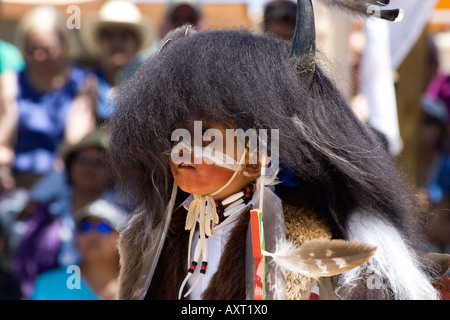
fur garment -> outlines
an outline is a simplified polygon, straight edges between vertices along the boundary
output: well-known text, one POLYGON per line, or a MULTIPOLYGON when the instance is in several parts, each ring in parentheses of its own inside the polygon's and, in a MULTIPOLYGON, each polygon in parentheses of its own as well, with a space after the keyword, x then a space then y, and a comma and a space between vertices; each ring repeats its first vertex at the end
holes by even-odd
MULTIPOLYGON (((314 211, 312 221, 324 221, 332 238, 371 242, 379 248, 370 267, 371 275, 363 271, 368 265, 338 277, 319 279, 320 298, 341 298, 368 299, 382 298, 411 299, 415 298, 432 299, 437 297, 423 273, 412 243, 416 243, 418 233, 408 229, 409 221, 414 220, 415 207, 391 159, 371 131, 357 119, 344 98, 317 63, 312 83, 308 87, 300 81, 288 58, 291 47, 288 43, 265 36, 257 36, 245 31, 230 30, 201 32, 195 33, 178 30, 183 36, 172 40, 154 57, 147 60, 128 82, 119 88, 116 110, 110 122, 112 133, 110 147, 114 169, 121 185, 141 208, 133 215, 119 242, 122 263, 120 299, 138 299, 147 279, 146 268, 156 255, 152 254, 164 231, 173 180, 166 155, 174 143, 169 138, 177 124, 184 119, 206 119, 220 123, 227 119, 244 131, 255 127, 279 130, 279 159, 291 171, 298 187, 292 187, 294 198, 301 198, 298 202, 286 200, 282 192, 277 194, 283 202, 285 230, 280 236, 297 234, 289 240, 298 241, 312 229, 300 221, 314 211), (366 285, 373 274, 380 278, 379 294, 366 285), (288 204, 295 204, 294 224, 289 225, 288 204), (413 276, 405 282, 406 274, 420 274, 420 284, 413 276), (398 264, 397 257, 409 257, 398 264)), ((178 283, 166 277, 156 289, 153 281, 149 296, 178 283)), ((308 298, 301 294, 287 290, 285 297, 308 298)), ((302 282, 293 286, 307 292, 309 284, 302 282)), ((186 260, 181 261, 182 275, 186 274, 186 260)), ((245 278, 246 298, 250 298, 248 282, 245 278)), ((187 242, 180 241, 182 247, 176 250, 187 250, 187 242)), ((169 263, 179 265, 163 252, 169 263)), ((246 271, 237 270, 247 278, 248 267, 246 271)), ((282 300, 283 295, 272 295, 282 300)), ((172 236, 182 237, 183 232, 172 236)))
MULTIPOLYGON (((179 288, 186 274, 187 247, 189 233, 184 230, 186 210, 180 206, 174 213, 164 247, 162 252, 150 287, 144 299, 172 300, 177 299, 179 288)), ((233 230, 220 261, 219 268, 211 280, 211 284, 204 292, 202 298, 208 300, 220 299, 225 300, 242 300, 246 298, 245 285, 245 260, 246 241, 249 219, 249 214, 243 214, 233 230)), ((129 226, 121 235, 119 243, 122 265, 120 277, 120 286, 119 299, 131 299, 133 295, 133 287, 141 270, 143 260, 142 241, 138 241, 142 234, 142 225, 141 214, 136 215, 130 222, 129 226)), ((284 209, 287 238, 299 245, 307 240, 321 238, 331 238, 330 229, 325 221, 310 211, 299 212, 297 207, 285 205, 284 209)), ((308 299, 313 285, 313 280, 304 276, 288 273, 286 283, 286 299, 308 299)))
MULTIPOLYGON (((432 287, 430 279, 422 269, 421 262, 397 230, 381 219, 372 219, 363 212, 355 212, 349 222, 347 228, 347 233, 343 238, 373 243, 378 249, 374 258, 364 265, 334 277, 323 277, 318 280, 321 299, 438 299, 436 291, 432 287)), ((249 272, 253 267, 248 257, 249 210, 242 213, 231 233, 229 241, 226 245, 217 270, 203 294, 201 299, 212 300, 240 300, 253 298, 248 283, 249 272)), ((189 234, 184 228, 187 211, 180 205, 173 214, 166 240, 148 291, 145 295, 145 299, 162 300, 174 300, 178 298, 178 292, 185 277, 189 234)), ((142 244, 147 242, 144 212, 136 214, 129 222, 128 227, 120 234, 119 247, 121 257, 120 290, 119 299, 137 299, 142 288, 136 286, 142 273, 146 249, 142 244)), ((328 219, 298 204, 298 198, 293 201, 293 194, 282 193, 284 222, 286 239, 300 247, 306 240, 341 238, 328 219)), ((272 298, 294 300, 308 299, 315 279, 300 274, 286 273, 285 284, 268 272, 267 288, 272 298)), ((266 224, 268 230, 273 224, 266 224)), ((272 262, 268 257, 267 266, 272 262)), ((190 288, 186 287, 185 292, 190 288)))
MULTIPOLYGON (((284 210, 287 235, 288 239, 298 246, 308 240, 323 238, 327 239, 331 239, 331 235, 330 228, 323 219, 319 219, 318 216, 311 211, 304 210, 299 214, 297 207, 290 205, 285 205, 284 210)), ((301 275, 288 272, 287 274, 286 291, 286 299, 291 300, 300 300, 309 297, 313 284, 313 279, 301 275)))

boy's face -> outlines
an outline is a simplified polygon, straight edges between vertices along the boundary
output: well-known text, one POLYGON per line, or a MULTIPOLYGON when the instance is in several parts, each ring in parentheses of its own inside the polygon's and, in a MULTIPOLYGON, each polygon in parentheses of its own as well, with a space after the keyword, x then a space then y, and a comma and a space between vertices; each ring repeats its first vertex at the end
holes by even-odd
POLYGON ((99 45, 101 57, 102 57, 101 62, 106 68, 118 68, 124 66, 137 52, 139 48, 139 37, 133 30, 123 27, 110 27, 99 31, 99 45))
MULTIPOLYGON (((173 158, 170 156, 170 166, 173 177, 178 186, 184 191, 192 194, 201 195, 210 195, 222 187, 229 181, 235 170, 213 163, 210 159, 203 158, 194 160, 194 153, 191 148, 179 148, 179 149, 179 156, 186 156, 182 153, 188 152, 190 157, 189 163, 181 162, 174 163, 173 158)), ((213 197, 217 200, 222 200, 230 195, 238 192, 255 180, 257 175, 251 174, 246 171, 248 160, 243 165, 230 185, 224 190, 213 197)), ((226 131, 227 127, 222 124, 202 121, 202 134, 209 129, 215 129, 219 130, 223 138, 223 152, 226 153, 226 131)), ((193 124, 190 123, 184 127, 191 133, 192 141, 194 141, 194 134, 196 134, 193 124)), ((237 153, 237 144, 233 154, 227 154, 237 162, 239 161, 237 153)), ((203 141, 203 147, 210 145, 211 141, 203 141)))

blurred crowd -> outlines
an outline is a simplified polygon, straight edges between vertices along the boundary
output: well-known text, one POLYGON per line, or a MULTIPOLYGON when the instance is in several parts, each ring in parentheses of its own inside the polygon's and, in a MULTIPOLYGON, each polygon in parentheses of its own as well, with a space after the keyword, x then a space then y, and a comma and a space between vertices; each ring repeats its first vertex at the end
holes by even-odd
MULTIPOLYGON (((119 192, 109 168, 107 122, 114 110, 114 96, 116 86, 130 77, 143 61, 156 52, 164 35, 171 30, 187 23, 194 25, 199 31, 206 28, 201 5, 194 0, 176 0, 168 2, 162 25, 158 28, 131 2, 119 0, 106 1, 95 16, 84 19, 79 34, 79 39, 85 50, 95 58, 98 64, 87 66, 70 58, 75 41, 73 31, 67 28, 66 19, 58 10, 50 6, 39 6, 26 13, 18 23, 14 44, 0 40, 0 299, 115 299, 118 284, 119 258, 116 244, 118 233, 133 205, 132 199, 124 199, 119 192), (71 290, 74 286, 82 290, 71 290)), ((418 183, 414 187, 420 204, 424 209, 430 251, 450 253, 450 68, 443 67, 442 57, 437 54, 439 47, 450 46, 450 35, 443 34, 441 38, 430 39, 430 51, 435 53, 430 61, 431 75, 421 103, 420 117, 420 133, 416 138, 420 145, 418 183)), ((292 38, 295 26, 296 4, 291 1, 274 0, 266 5, 260 31, 287 40, 292 38)), ((367 122, 367 106, 360 91, 358 73, 360 54, 364 47, 364 35, 359 32, 351 37, 354 54, 354 94, 352 105, 362 121, 367 122)), ((382 133, 372 128, 387 147, 388 142, 382 133)))
POLYGON ((201 30, 202 8, 195 1, 173 1, 167 7, 163 25, 159 29, 130 1, 115 0, 106 2, 95 15, 86 17, 78 35, 67 27, 66 19, 57 8, 50 6, 36 6, 25 14, 18 23, 13 44, 0 39, 0 299, 115 299, 118 286, 119 258, 117 247, 118 233, 133 205, 131 200, 120 196, 109 166, 107 121, 114 110, 115 87, 134 73, 142 62, 157 50, 159 40, 169 31, 188 22, 201 30), (79 43, 95 59, 95 64, 84 64, 72 57, 79 43))

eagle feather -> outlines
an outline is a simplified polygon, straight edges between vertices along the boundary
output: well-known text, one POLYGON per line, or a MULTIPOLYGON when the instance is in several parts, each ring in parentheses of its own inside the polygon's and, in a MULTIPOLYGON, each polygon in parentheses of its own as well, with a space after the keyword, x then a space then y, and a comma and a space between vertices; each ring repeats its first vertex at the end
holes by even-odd
POLYGON ((370 245, 362 242, 341 240, 316 239, 305 242, 299 247, 287 240, 283 240, 278 243, 275 252, 271 253, 263 251, 263 255, 272 257, 277 264, 285 270, 313 278, 326 277, 337 275, 359 266, 371 259, 376 251, 376 247, 370 245))

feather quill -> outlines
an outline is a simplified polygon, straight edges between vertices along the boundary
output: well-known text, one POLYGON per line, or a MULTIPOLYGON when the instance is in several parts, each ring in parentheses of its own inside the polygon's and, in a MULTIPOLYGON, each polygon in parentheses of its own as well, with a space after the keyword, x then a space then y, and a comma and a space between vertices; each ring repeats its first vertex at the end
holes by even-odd
POLYGON ((403 16, 403 9, 389 9, 383 7, 387 6, 390 2, 390 0, 317 0, 317 2, 329 8, 334 10, 341 11, 352 16, 365 18, 369 17, 373 17, 380 18, 385 20, 398 22, 402 20, 403 16))
POLYGON ((333 276, 350 270, 363 264, 372 258, 377 248, 363 242, 339 240, 315 239, 306 242, 299 247, 287 240, 283 240, 278 243, 274 253, 263 251, 263 255, 272 257, 275 263, 285 270, 313 278, 326 277, 333 276))

